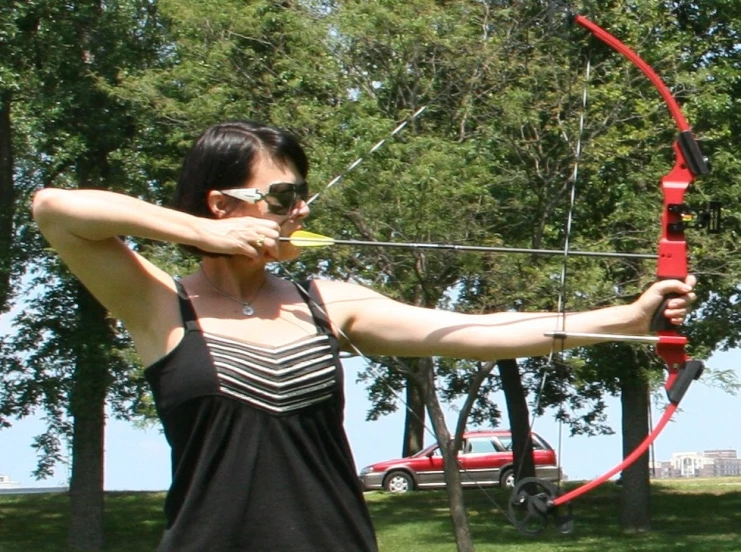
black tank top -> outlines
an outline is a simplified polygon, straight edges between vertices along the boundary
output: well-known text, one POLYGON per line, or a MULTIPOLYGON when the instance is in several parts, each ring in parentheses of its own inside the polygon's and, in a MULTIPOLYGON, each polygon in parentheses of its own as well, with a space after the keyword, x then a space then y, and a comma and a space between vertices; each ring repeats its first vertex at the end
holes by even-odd
POLYGON ((167 526, 158 552, 364 552, 377 550, 374 533, 343 426, 343 375, 339 355, 339 345, 325 316, 303 292, 309 284, 296 286, 312 312, 317 334, 275 349, 201 332, 192 304, 182 286, 177 283, 186 334, 176 348, 144 372, 153 392, 157 410, 171 448, 172 482, 165 503, 167 526))

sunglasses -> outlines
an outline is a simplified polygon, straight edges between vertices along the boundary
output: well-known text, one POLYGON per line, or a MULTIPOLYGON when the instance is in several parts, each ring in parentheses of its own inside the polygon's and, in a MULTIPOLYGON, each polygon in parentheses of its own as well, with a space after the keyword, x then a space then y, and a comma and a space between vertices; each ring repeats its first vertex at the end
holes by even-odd
POLYGON ((223 194, 246 202, 253 203, 263 200, 268 204, 268 211, 273 214, 285 215, 293 210, 299 201, 307 201, 308 197, 308 185, 306 181, 295 183, 278 182, 270 185, 267 192, 262 192, 255 188, 241 188, 218 190, 223 194))

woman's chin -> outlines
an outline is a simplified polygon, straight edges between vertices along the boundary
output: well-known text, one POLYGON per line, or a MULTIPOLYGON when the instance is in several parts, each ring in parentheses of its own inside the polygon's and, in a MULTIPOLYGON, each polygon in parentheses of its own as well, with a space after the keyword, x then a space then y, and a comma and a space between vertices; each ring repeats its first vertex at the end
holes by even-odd
POLYGON ((282 242, 280 245, 277 261, 281 262, 294 260, 298 258, 302 252, 300 248, 288 242, 282 242))

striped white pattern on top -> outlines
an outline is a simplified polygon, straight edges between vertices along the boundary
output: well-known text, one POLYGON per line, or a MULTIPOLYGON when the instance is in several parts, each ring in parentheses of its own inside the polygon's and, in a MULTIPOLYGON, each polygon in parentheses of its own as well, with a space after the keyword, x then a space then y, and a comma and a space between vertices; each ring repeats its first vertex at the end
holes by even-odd
POLYGON ((337 375, 328 335, 316 335, 276 348, 263 347, 226 337, 203 332, 204 337, 213 359, 220 385, 221 392, 259 408, 278 414, 284 414, 319 403, 330 398, 333 394, 337 375))

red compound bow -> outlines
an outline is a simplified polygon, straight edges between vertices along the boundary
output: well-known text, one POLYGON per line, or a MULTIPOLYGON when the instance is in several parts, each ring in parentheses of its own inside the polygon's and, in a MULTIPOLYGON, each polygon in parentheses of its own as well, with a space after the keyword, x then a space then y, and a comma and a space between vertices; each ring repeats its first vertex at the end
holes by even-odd
MULTIPOLYGON (((675 161, 673 169, 660 180, 664 200, 658 251, 657 278, 684 280, 688 274, 688 250, 684 231, 690 225, 715 231, 719 229, 719 207, 714 203, 705 213, 695 213, 685 203, 685 193, 696 177, 709 173, 709 167, 679 105, 665 84, 652 68, 632 50, 611 34, 581 15, 575 15, 572 21, 591 32, 597 38, 626 57, 650 79, 666 103, 679 131, 679 138, 674 142, 675 161)), ((520 481, 513 490, 509 504, 510 517, 520 531, 527 534, 538 534, 546 527, 549 515, 553 516, 559 529, 569 533, 573 525, 570 507, 567 515, 558 515, 557 509, 603 483, 630 465, 643 455, 668 423, 692 381, 698 378, 703 370, 703 362, 690 359, 685 350, 687 340, 663 316, 665 304, 657 311, 652 328, 658 335, 648 337, 636 336, 635 340, 656 342, 656 352, 664 360, 668 374, 665 386, 669 403, 658 424, 635 450, 616 466, 601 476, 564 494, 553 483, 537 478, 526 478, 520 481)), ((573 334, 566 332, 552 332, 553 337, 562 338, 573 334)))

